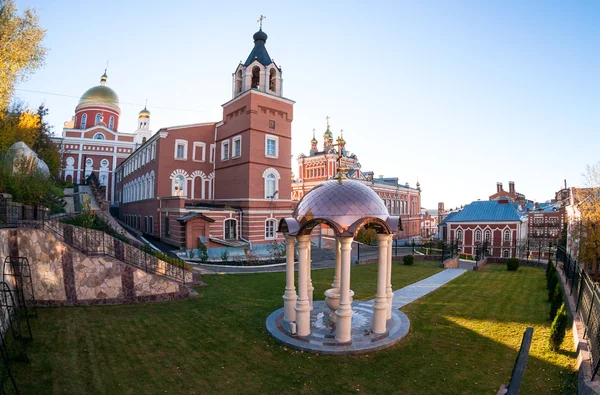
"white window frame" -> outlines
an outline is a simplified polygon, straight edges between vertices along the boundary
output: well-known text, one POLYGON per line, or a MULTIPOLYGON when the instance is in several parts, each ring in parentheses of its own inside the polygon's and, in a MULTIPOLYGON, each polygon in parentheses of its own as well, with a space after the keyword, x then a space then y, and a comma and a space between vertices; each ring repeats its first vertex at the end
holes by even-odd
POLYGON ((95 117, 95 121, 94 125, 97 125, 101 120, 102 122, 102 115, 101 113, 97 113, 95 117))
POLYGON ((276 235, 277 221, 275 218, 270 218, 265 221, 265 240, 274 240, 276 239, 276 235), (272 229, 269 229, 269 224, 272 224, 272 229))
POLYGON ((484 233, 484 240, 488 242, 492 241, 491 240, 491 232, 490 230, 486 230, 484 233))
POLYGON ((280 175, 278 171, 276 169, 272 168, 267 168, 263 173, 262 178, 263 176, 264 191, 263 195, 265 199, 274 200, 275 200, 279 199, 279 193, 273 196, 268 196, 267 193, 267 178, 269 175, 273 175, 275 180, 274 190, 273 193, 275 192, 279 192, 279 185, 280 175))
POLYGON ((174 159, 176 160, 185 161, 187 160, 188 142, 187 140, 177 139, 175 140, 174 149, 174 159), (179 145, 183 145, 183 157, 181 158, 177 156, 177 152, 179 145))
POLYGON ((96 133, 95 133, 93 137, 94 140, 106 140, 106 138, 104 134, 100 132, 96 133), (97 138, 96 136, 101 136, 101 138, 97 138))
POLYGON ((481 229, 480 231, 479 229, 475 231, 475 242, 481 242, 481 238, 482 236, 481 229))
POLYGON ((187 180, 185 176, 181 174, 178 174, 172 178, 172 196, 176 196, 185 197, 187 196, 187 180), (175 180, 179 177, 183 178, 182 194, 180 195, 176 194, 175 187, 175 180))
POLYGON ((80 129, 86 129, 87 118, 87 114, 84 113, 82 116, 80 125, 80 129))
POLYGON ((267 134, 266 136, 265 134, 265 157, 269 158, 273 158, 277 159, 279 156, 279 147, 278 140, 279 142, 278 136, 272 135, 267 134), (275 155, 272 155, 268 153, 268 141, 271 141, 275 141, 275 155))
POLYGON ((228 139, 221 141, 221 161, 226 161, 230 159, 230 151, 229 153, 230 146, 229 141, 228 139), (225 149, 224 147, 226 144, 227 148, 225 149), (226 152, 226 157, 225 155, 226 152))
POLYGON ((236 218, 225 218, 225 219, 223 222, 223 239, 226 240, 238 240, 239 238, 238 226, 238 222, 236 218), (226 238, 226 225, 228 221, 234 221, 235 225, 234 230, 235 228, 235 238, 229 239, 226 238))
POLYGON ((192 160, 195 162, 205 162, 205 158, 206 144, 203 142, 194 142, 193 145, 193 156, 192 160), (198 147, 202 147, 202 149, 201 158, 197 158, 196 155, 196 148, 198 147))
POLYGON ((240 158, 242 155, 242 136, 240 135, 241 136, 236 136, 232 139, 231 156, 232 160, 234 158, 240 158), (236 155, 236 151, 235 146, 236 148, 236 143, 239 143, 239 153, 240 154, 236 155))
POLYGON ((456 229, 456 234, 457 240, 458 240, 462 241, 463 239, 463 233, 462 229, 458 229, 457 231, 456 229))
POLYGON ((503 234, 503 241, 511 241, 511 234, 510 230, 505 230, 503 234), (508 238, 507 236, 508 234, 508 238))
POLYGON ((215 160, 216 144, 210 144, 210 148, 209 159, 210 163, 214 163, 215 160))

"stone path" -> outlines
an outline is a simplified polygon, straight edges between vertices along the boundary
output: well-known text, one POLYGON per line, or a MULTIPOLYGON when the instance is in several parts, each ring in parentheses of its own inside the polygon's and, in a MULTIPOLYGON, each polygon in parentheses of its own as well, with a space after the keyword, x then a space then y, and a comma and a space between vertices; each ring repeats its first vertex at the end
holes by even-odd
POLYGON ((311 313, 311 334, 306 337, 299 337, 291 334, 289 325, 283 320, 283 308, 278 309, 269 316, 266 323, 267 329, 276 340, 288 346, 306 351, 325 354, 342 355, 367 352, 388 347, 399 341, 408 334, 410 327, 410 322, 407 316, 398 309, 424 296, 466 272, 466 269, 448 269, 398 290, 394 291, 392 319, 387 321, 385 334, 377 335, 369 332, 372 323, 374 299, 364 302, 354 301, 352 306, 354 313, 352 320, 352 341, 347 343, 339 343, 334 339, 335 329, 335 324, 328 319, 329 311, 322 301, 314 301, 314 309, 311 313))
POLYGON ((100 210, 100 208, 95 199, 91 190, 91 187, 87 185, 82 185, 77 189, 79 189, 80 197, 83 203, 83 199, 87 198, 87 199, 90 203, 92 211, 93 210, 100 210))

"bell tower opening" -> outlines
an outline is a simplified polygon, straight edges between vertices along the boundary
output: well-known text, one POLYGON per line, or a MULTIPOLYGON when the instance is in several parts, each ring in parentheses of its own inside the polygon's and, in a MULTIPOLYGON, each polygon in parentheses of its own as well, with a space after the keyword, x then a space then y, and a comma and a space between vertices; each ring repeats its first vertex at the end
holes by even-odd
POLYGON ((254 89, 258 89, 260 84, 260 69, 258 66, 254 66, 252 69, 252 81, 251 88, 254 89))
POLYGON ((236 73, 235 86, 235 92, 236 94, 240 94, 242 91, 242 71, 241 69, 236 73))
POLYGON ((271 68, 270 72, 269 81, 269 90, 273 92, 276 92, 276 76, 277 78, 276 72, 274 68, 271 68))

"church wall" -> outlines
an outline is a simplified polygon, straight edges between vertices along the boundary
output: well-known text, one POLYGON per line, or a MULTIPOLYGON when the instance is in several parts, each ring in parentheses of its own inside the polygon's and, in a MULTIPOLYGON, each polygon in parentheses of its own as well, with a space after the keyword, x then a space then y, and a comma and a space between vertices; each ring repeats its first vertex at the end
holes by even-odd
POLYGON ((116 131, 118 130, 119 118, 120 116, 118 112, 112 109, 104 107, 94 107, 90 108, 83 108, 75 112, 75 123, 74 125, 75 129, 81 129, 81 121, 83 114, 87 114, 86 128, 90 128, 95 126, 95 122, 96 114, 100 113, 103 114, 104 122, 108 127, 110 116, 114 116, 114 125, 112 130, 116 131))

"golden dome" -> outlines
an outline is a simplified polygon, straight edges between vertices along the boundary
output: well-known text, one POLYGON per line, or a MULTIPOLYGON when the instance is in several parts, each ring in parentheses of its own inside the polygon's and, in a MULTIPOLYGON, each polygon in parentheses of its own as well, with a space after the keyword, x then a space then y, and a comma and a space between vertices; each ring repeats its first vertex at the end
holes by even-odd
POLYGON ((145 106, 144 109, 139 112, 139 118, 149 118, 151 114, 147 109, 145 106))
POLYGON ((87 90, 81 97, 78 104, 77 108, 79 109, 80 107, 93 105, 106 106, 113 109, 120 110, 119 105, 119 100, 116 92, 112 89, 106 86, 100 85, 94 87, 87 90))

